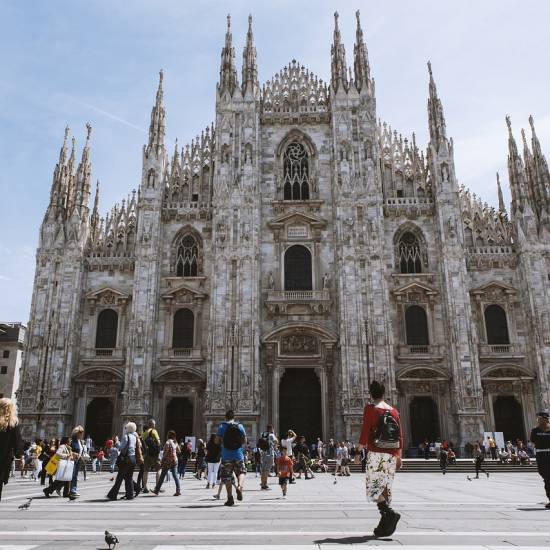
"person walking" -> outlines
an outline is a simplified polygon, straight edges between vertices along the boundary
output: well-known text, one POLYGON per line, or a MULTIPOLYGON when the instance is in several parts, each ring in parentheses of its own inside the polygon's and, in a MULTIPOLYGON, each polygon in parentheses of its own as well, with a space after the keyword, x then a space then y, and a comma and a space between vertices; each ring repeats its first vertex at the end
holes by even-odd
POLYGON ((71 448, 73 453, 74 463, 73 476, 70 487, 70 494, 76 497, 80 496, 77 491, 78 475, 83 458, 84 448, 83 440, 84 434, 84 428, 79 425, 74 428, 71 435, 71 448))
MULTIPOLYGON (((487 478, 489 477, 489 472, 486 471, 482 466, 485 459, 485 451, 477 442, 474 446, 473 454, 473 458, 475 466, 475 472, 476 474, 475 479, 479 479, 479 473, 480 471, 486 474, 487 478)), ((472 478, 470 476, 466 476, 469 481, 472 481, 472 478)))
POLYGON ((543 479, 546 495, 549 501, 544 507, 550 510, 550 413, 547 411, 542 411, 537 414, 537 426, 531 432, 530 439, 533 443, 535 448, 535 454, 538 472, 543 479))
MULTIPOLYGON (((287 449, 287 456, 291 459, 293 459, 293 446, 296 439, 298 435, 291 429, 289 429, 286 434, 286 438, 281 440, 281 445, 287 449)), ((295 483, 294 477, 292 475, 289 481, 290 485, 295 483)))
POLYGON ((440 468, 444 476, 447 473, 448 459, 448 451, 447 449, 442 447, 440 450, 439 457, 440 468))
POLYGON ((488 439, 488 444, 491 457, 492 460, 496 460, 498 459, 497 452, 497 447, 495 439, 491 436, 489 436, 488 439))
MULTIPOLYGON (((78 497, 70 492, 71 481, 63 481, 56 479, 50 483, 48 487, 42 490, 47 499, 55 492, 60 493, 61 489, 63 489, 63 497, 72 500, 74 500, 78 497)), ((71 437, 63 437, 60 442, 56 450, 55 454, 58 464, 53 467, 56 469, 58 468, 59 460, 73 461, 73 468, 77 467, 74 463, 75 454, 72 450, 71 445, 71 437)), ((53 472, 55 470, 49 470, 53 472)))
POLYGON ((221 439, 215 434, 211 434, 210 438, 206 446, 207 481, 206 489, 214 488, 217 482, 218 474, 221 458, 221 439))
POLYGON ((206 469, 206 463, 205 459, 206 453, 206 448, 203 440, 199 439, 197 442, 196 465, 195 470, 195 477, 200 480, 201 480, 206 469))
POLYGON ((115 436, 111 444, 109 449, 110 469, 110 473, 113 475, 119 454, 120 442, 118 436, 115 436))
POLYGON ((156 473, 156 484, 159 480, 160 460, 159 456, 161 448, 161 443, 159 435, 156 429, 156 423, 154 419, 149 419, 147 429, 143 432, 142 437, 144 445, 144 457, 142 483, 142 492, 145 494, 149 493, 147 485, 149 472, 152 470, 156 473))
POLYGON ((177 442, 175 431, 169 430, 167 434, 167 440, 163 448, 163 453, 161 461, 161 472, 160 477, 153 492, 157 496, 160 492, 163 484, 168 472, 171 473, 175 483, 176 489, 174 496, 181 496, 179 478, 177 472, 177 456, 180 452, 180 448, 177 442))
POLYGON ((184 442, 186 441, 182 439, 180 443, 180 449, 181 451, 178 457, 178 471, 179 479, 184 479, 188 462, 192 456, 192 445, 190 441, 184 442))
POLYGON ((95 471, 99 474, 102 470, 102 465, 105 457, 105 453, 101 447, 97 452, 96 456, 95 471))
POLYGON ((364 409, 362 430, 359 443, 361 448, 367 446, 368 453, 367 457, 366 486, 367 498, 376 503, 381 515, 380 521, 373 534, 377 537, 389 536, 394 533, 398 522, 400 518, 400 514, 394 511, 390 506, 392 499, 392 488, 396 469, 401 468, 401 456, 403 445, 403 437, 400 419, 398 411, 384 400, 385 388, 383 384, 375 380, 370 384, 369 389, 374 404, 367 404, 364 409))
POLYGON ((23 447, 15 403, 10 398, 0 398, 0 501, 1 499, 3 486, 8 483, 12 465, 16 458, 21 458, 23 465, 23 447))
POLYGON ((236 489, 237 500, 242 501, 243 495, 244 478, 246 473, 246 469, 244 461, 244 452, 243 447, 246 442, 246 433, 244 428, 241 423, 236 422, 233 410, 227 410, 225 417, 225 421, 220 424, 217 434, 222 439, 222 448, 220 472, 221 472, 221 481, 225 485, 227 492, 227 499, 224 505, 233 507, 234 503, 232 492, 233 474, 237 479, 236 489))
POLYGON ((126 500, 134 500, 134 489, 133 478, 134 468, 136 464, 136 454, 139 443, 139 439, 136 434, 137 427, 134 422, 128 422, 125 427, 125 432, 120 443, 120 451, 116 463, 118 467, 117 476, 115 482, 107 495, 108 499, 113 501, 117 500, 119 491, 123 481, 125 485, 125 496, 126 500))
POLYGON ((286 498, 289 480, 293 477, 293 462, 291 458, 287 456, 287 448, 282 446, 281 451, 281 456, 277 460, 277 467, 279 482, 282 492, 282 498, 285 499, 286 498))
POLYGON ((261 490, 269 490, 268 482, 268 478, 274 466, 274 449, 278 442, 278 440, 274 433, 273 427, 272 425, 268 425, 265 432, 262 433, 258 442, 258 446, 260 453, 260 468, 261 490))

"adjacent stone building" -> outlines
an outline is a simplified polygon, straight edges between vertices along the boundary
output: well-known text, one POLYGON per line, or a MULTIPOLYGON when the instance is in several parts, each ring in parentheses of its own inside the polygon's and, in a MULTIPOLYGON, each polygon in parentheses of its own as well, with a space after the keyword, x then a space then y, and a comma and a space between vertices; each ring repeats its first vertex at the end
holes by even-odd
POLYGON ((26 333, 26 327, 18 322, 0 322, 0 398, 8 398, 15 400, 20 381, 20 372, 22 364, 26 333))
POLYGON ((311 438, 345 437, 357 440, 370 378, 382 379, 402 412, 408 446, 440 436, 461 445, 488 430, 504 431, 506 437, 524 437, 536 410, 550 404, 550 174, 531 119, 530 145, 523 131, 523 156, 518 151, 509 120, 509 180, 513 204, 508 215, 499 187, 499 208, 490 207, 458 184, 453 149, 430 65, 428 109, 429 142, 425 150, 378 119, 375 88, 358 16, 352 67, 348 67, 336 13, 329 82, 324 82, 295 60, 260 87, 250 18, 239 82, 229 19, 222 53, 214 123, 184 147, 166 144, 162 71, 152 115, 139 188, 100 219, 98 186, 91 211, 90 125, 80 161, 67 132, 54 173, 50 199, 40 233, 20 411, 25 436, 63 434, 81 422, 97 442, 120 430, 124 420, 156 417, 162 431, 173 427, 180 436, 209 434, 231 406, 253 438, 269 422, 281 432, 291 427, 311 438))

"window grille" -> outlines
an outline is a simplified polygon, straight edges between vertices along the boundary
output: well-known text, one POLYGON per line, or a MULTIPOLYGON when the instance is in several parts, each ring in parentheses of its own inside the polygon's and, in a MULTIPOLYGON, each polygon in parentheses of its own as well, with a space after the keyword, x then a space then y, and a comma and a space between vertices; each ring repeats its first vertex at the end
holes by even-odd
POLYGON ((198 275, 198 258, 199 248, 196 239, 191 235, 188 234, 183 236, 177 248, 176 269, 176 273, 178 277, 193 277, 198 275))

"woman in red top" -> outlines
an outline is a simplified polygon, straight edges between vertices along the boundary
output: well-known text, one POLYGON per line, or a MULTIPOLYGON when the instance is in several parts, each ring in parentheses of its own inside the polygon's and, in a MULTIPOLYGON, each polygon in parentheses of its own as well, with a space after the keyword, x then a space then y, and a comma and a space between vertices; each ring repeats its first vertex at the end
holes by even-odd
POLYGON ((362 431, 360 439, 360 448, 366 447, 368 451, 366 470, 366 488, 367 496, 371 501, 376 502, 381 514, 380 522, 374 530, 374 536, 383 537, 392 535, 401 516, 390 507, 392 496, 392 486, 396 469, 401 467, 401 453, 403 446, 403 440, 399 414, 397 410, 384 401, 385 386, 374 380, 370 385, 369 390, 374 403, 365 405, 362 431))

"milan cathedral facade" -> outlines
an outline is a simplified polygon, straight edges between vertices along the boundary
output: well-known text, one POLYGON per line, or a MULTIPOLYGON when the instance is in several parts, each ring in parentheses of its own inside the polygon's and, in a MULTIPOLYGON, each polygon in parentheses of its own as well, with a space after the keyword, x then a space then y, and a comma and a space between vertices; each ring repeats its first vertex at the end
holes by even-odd
POLYGON ((100 218, 98 186, 91 202, 90 128, 79 160, 67 132, 53 176, 50 201, 41 227, 27 345, 18 399, 24 436, 58 436, 80 423, 98 444, 132 418, 140 425, 153 416, 163 432, 173 427, 180 436, 209 434, 228 408, 233 408, 253 439, 270 422, 278 432, 291 428, 309 437, 357 439, 370 378, 385 382, 389 400, 401 409, 408 446, 439 437, 461 445, 480 437, 484 430, 503 431, 506 438, 525 436, 536 410, 550 405, 550 173, 530 117, 531 135, 518 150, 509 119, 508 169, 512 203, 507 212, 498 180, 499 206, 492 208, 461 186, 455 171, 453 140, 448 137, 443 110, 430 65, 428 108, 429 142, 425 150, 378 121, 375 88, 358 13, 352 68, 348 68, 336 13, 328 84, 294 60, 261 87, 250 19, 239 82, 229 16, 216 93, 215 122, 185 147, 166 144, 162 71, 154 105, 138 189, 100 218))

